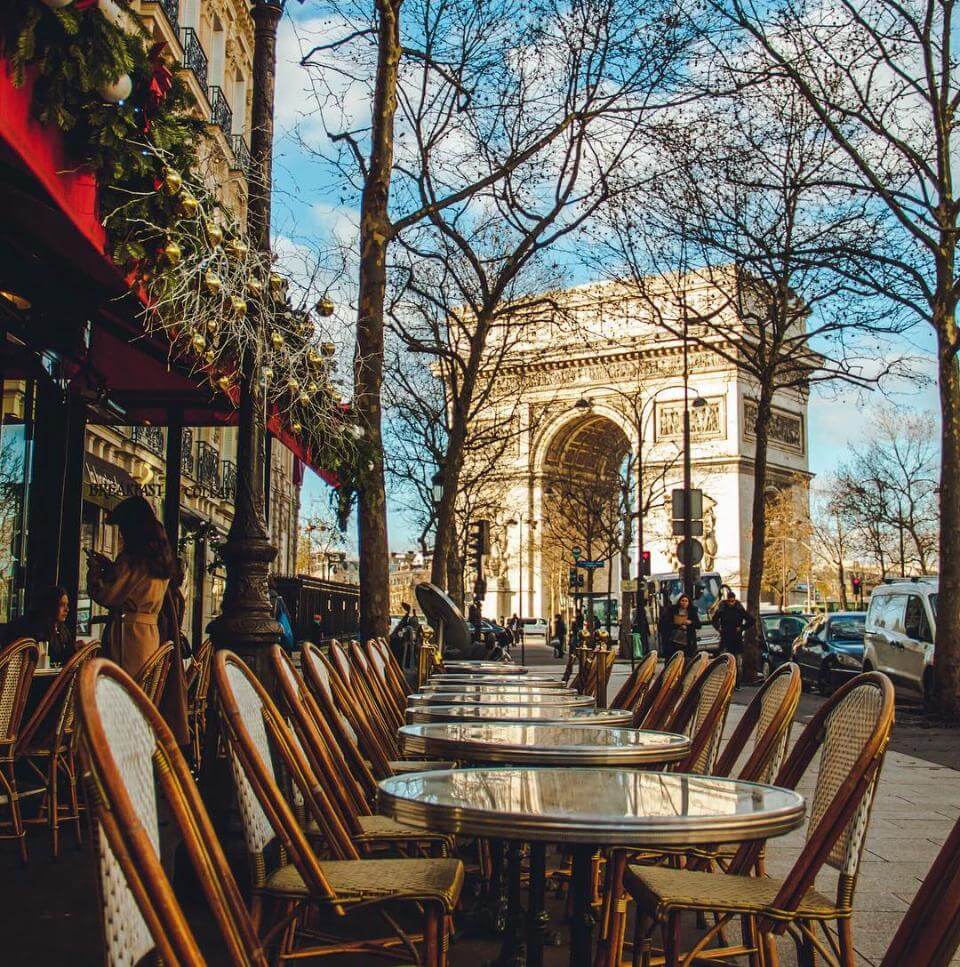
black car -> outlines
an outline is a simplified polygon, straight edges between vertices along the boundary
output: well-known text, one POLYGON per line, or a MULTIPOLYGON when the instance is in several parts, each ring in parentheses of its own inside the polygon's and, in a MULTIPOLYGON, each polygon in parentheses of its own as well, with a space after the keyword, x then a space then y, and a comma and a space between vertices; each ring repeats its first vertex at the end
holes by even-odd
POLYGON ((781 665, 793 659, 792 647, 793 643, 806 627, 809 619, 806 615, 784 612, 762 613, 759 620, 761 649, 764 677, 767 677, 781 665))
POLYGON ((475 639, 479 637, 479 640, 486 642, 491 633, 499 646, 509 649, 512 646, 513 640, 511 633, 504 627, 486 618, 482 618, 480 624, 480 632, 478 637, 475 627, 471 622, 471 630, 475 639))
POLYGON ((800 667, 804 684, 816 686, 822 695, 830 695, 838 685, 862 671, 864 647, 864 632, 865 612, 848 612, 821 615, 813 619, 796 640, 793 647, 793 659, 800 667))

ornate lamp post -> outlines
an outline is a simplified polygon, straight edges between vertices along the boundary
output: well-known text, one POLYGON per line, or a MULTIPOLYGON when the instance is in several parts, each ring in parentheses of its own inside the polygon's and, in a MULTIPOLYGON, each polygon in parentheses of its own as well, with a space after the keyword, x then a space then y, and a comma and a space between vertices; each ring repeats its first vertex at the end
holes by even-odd
MULTIPOLYGON (((229 647, 244 658, 262 681, 269 682, 267 655, 269 647, 280 640, 281 630, 273 615, 268 588, 269 567, 277 552, 268 539, 264 515, 265 426, 263 408, 254 356, 249 352, 240 360, 237 462, 237 479, 234 516, 222 554, 226 565, 227 577, 221 614, 211 624, 209 630, 216 649, 229 647)), ((277 30, 285 0, 254 0, 252 11, 255 27, 251 151, 247 220, 251 245, 266 253, 270 252, 270 228, 277 30)))

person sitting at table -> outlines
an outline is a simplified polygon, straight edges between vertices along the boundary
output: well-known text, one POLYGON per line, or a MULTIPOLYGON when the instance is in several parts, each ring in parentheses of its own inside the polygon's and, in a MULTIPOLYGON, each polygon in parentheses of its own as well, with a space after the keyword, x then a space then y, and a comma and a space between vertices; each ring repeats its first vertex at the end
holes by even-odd
POLYGON ((161 645, 158 623, 158 616, 165 600, 169 583, 177 571, 177 564, 165 532, 148 501, 140 495, 124 500, 113 509, 107 521, 120 529, 121 550, 114 562, 100 554, 90 553, 89 588, 92 599, 111 610, 110 621, 103 635, 104 655, 114 661, 134 678, 161 645))
POLYGON ((48 644, 48 653, 51 664, 61 665, 73 655, 76 645, 74 635, 66 623, 70 609, 69 595, 63 587, 55 586, 46 588, 36 597, 30 611, 6 625, 3 645, 7 645, 20 638, 29 638, 48 644))

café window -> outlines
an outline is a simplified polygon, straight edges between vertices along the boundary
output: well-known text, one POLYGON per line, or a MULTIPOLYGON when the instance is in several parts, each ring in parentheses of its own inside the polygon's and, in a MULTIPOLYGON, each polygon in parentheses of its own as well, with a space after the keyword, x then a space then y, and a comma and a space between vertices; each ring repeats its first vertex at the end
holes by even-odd
POLYGON ((23 576, 25 545, 25 527, 29 478, 31 436, 29 430, 32 407, 32 386, 27 380, 3 380, 2 420, 0 427, 0 621, 6 622, 23 613, 23 576))

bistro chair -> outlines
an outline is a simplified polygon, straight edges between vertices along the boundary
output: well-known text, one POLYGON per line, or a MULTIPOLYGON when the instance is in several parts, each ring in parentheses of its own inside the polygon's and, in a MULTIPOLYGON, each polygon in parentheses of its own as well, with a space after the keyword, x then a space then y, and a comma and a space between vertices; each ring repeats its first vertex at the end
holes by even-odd
POLYGON ((633 727, 653 730, 662 729, 676 706, 680 690, 685 662, 685 658, 682 652, 676 651, 665 663, 654 683, 643 695, 634 710, 633 727))
POLYGON ((353 777, 348 764, 305 683, 290 657, 276 644, 271 650, 271 662, 279 688, 281 704, 316 781, 320 782, 354 844, 364 853, 381 848, 400 848, 425 846, 444 856, 452 847, 452 837, 434 834, 399 823, 387 817, 374 814, 353 777))
POLYGON ((135 681, 151 701, 156 705, 161 698, 174 654, 174 646, 172 642, 167 642, 160 646, 141 668, 135 677, 135 681))
POLYGON ((675 765, 675 771, 702 774, 711 774, 736 681, 736 664, 734 656, 724 653, 709 661, 682 699, 668 725, 668 731, 686 734, 691 740, 691 748, 686 758, 675 765))
POLYGON ((21 731, 15 750, 16 761, 24 763, 41 784, 37 787, 43 794, 38 816, 25 822, 46 824, 50 830, 54 858, 60 855, 60 825, 73 823, 78 845, 82 844, 76 751, 75 711, 78 676, 85 662, 94 657, 100 646, 99 641, 81 647, 69 658, 21 731), (66 802, 60 796, 61 785, 65 786, 66 802))
POLYGON ((368 804, 375 803, 377 794, 377 781, 366 758, 361 750, 359 738, 351 723, 340 709, 334 690, 336 674, 325 657, 316 646, 304 641, 301 645, 301 670, 309 692, 329 731, 334 736, 334 743, 341 752, 357 785, 361 791, 364 801, 368 804))
POLYGON ((25 829, 22 819, 15 771, 16 749, 25 708, 39 653, 36 640, 21 637, 0 651, 0 789, 4 793, 0 798, 0 806, 9 806, 10 818, 0 822, 0 828, 9 826, 11 831, 0 835, 0 839, 18 839, 21 861, 26 863, 28 858, 25 829))
POLYGON ((658 658, 657 650, 652 650, 636 666, 610 703, 610 709, 631 709, 635 707, 650 687, 656 673, 658 658))
POLYGON ((386 729, 394 734, 404 723, 404 708, 398 708, 380 676, 376 672, 363 647, 359 642, 353 641, 350 647, 351 662, 354 670, 362 680, 370 697, 379 710, 386 729))
POLYGON ((406 681, 387 644, 381 639, 370 639, 367 644, 367 657, 381 681, 385 690, 390 696, 395 706, 400 712, 402 716, 407 704, 407 697, 409 693, 406 681))
POLYGON ((194 770, 199 772, 202 757, 203 741, 206 730, 207 711, 211 678, 213 647, 211 639, 206 639, 197 650, 190 668, 190 672, 187 683, 188 703, 188 722, 194 770))
POLYGON ((776 779, 776 786, 795 788, 819 751, 819 768, 810 810, 805 844, 790 872, 784 878, 748 876, 763 843, 742 843, 726 872, 629 865, 623 882, 637 904, 634 961, 647 967, 650 962, 653 932, 658 923, 663 927, 666 967, 691 964, 698 959, 748 955, 753 965, 776 964, 776 936, 788 931, 796 943, 801 964, 813 964, 819 955, 827 964, 853 967, 856 958, 851 923, 856 879, 872 802, 894 718, 894 692, 890 680, 880 673, 866 673, 847 682, 810 720, 776 779), (686 954, 680 952, 680 916, 683 910, 715 915, 715 922, 686 954), (743 945, 720 949, 707 947, 734 917, 743 920, 743 945), (833 899, 815 889, 816 876, 825 863, 840 871, 837 890, 833 899), (836 922, 836 937, 825 925, 836 922))
POLYGON ((704 671, 709 663, 710 659, 706 652, 700 651, 691 659, 685 665, 681 686, 674 715, 704 671))
POLYGON ((81 757, 88 777, 89 800, 97 849, 102 925, 107 964, 131 965, 154 960, 168 967, 205 967, 208 961, 200 949, 161 863, 157 786, 162 790, 204 893, 222 944, 218 956, 234 967, 268 967, 268 961, 182 753, 156 706, 120 667, 101 658, 84 662, 79 673, 78 693, 81 757))
POLYGON ((423 953, 419 962, 438 967, 445 963, 449 921, 463 886, 463 865, 456 859, 361 859, 323 788, 311 780, 310 763, 261 683, 237 656, 223 649, 214 657, 214 682, 234 776, 251 867, 254 924, 261 925, 265 900, 276 900, 284 912, 269 933, 280 938, 277 964, 321 955, 379 953, 402 944, 417 960, 410 938, 394 921, 389 908, 399 903, 423 913, 423 953), (325 922, 358 913, 355 924, 367 913, 377 913, 391 930, 386 937, 352 939, 326 934, 317 927, 311 913, 326 914, 325 922), (333 859, 320 861, 282 792, 279 784, 287 780, 296 786, 308 816, 317 826, 333 859))
POLYGON ((881 962, 881 967, 901 967, 906 964, 916 967, 942 967, 952 962, 960 941, 960 820, 958 820, 933 863, 903 918, 897 931, 881 962))

